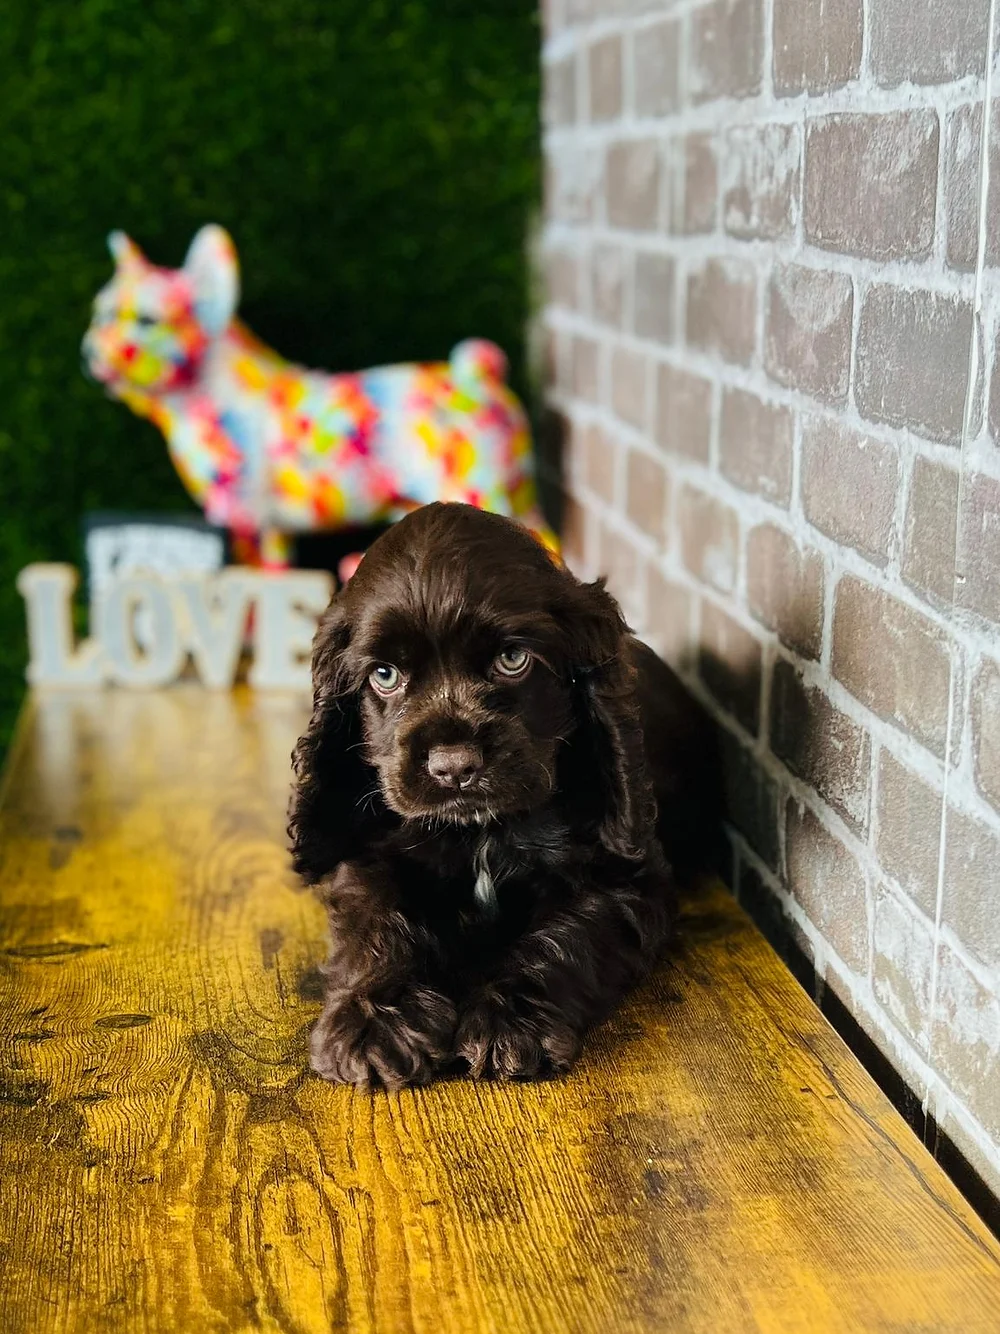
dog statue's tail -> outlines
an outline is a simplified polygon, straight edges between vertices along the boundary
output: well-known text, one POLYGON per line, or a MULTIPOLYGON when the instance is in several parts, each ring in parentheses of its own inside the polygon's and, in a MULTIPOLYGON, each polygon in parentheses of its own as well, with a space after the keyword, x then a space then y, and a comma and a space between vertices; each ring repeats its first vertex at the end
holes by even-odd
POLYGON ((495 489, 478 500, 485 508, 517 518, 546 547, 556 560, 560 559, 560 543, 543 516, 538 500, 529 427, 523 408, 506 384, 508 365, 505 353, 490 340, 472 338, 459 343, 452 351, 449 362, 452 378, 457 388, 473 397, 500 406, 499 411, 507 417, 506 427, 511 437, 510 451, 511 465, 509 474, 495 489))
POLYGON ((506 356, 499 346, 489 340, 472 338, 462 341, 453 350, 449 359, 452 374, 456 384, 471 387, 481 384, 505 384, 507 375, 508 365, 506 356))

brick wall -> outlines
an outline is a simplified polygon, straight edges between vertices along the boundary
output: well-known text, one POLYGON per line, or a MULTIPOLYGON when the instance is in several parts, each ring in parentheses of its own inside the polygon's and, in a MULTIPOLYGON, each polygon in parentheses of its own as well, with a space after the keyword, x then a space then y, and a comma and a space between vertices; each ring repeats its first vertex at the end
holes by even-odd
POLYGON ((775 912, 815 969, 993 1189, 1000 1188, 1000 365, 1000 100, 987 117, 988 184, 980 163, 990 0, 549 0, 545 11, 546 325, 551 402, 566 424, 567 543, 577 570, 606 574, 636 627, 683 672, 725 728, 737 892, 759 912, 775 912))

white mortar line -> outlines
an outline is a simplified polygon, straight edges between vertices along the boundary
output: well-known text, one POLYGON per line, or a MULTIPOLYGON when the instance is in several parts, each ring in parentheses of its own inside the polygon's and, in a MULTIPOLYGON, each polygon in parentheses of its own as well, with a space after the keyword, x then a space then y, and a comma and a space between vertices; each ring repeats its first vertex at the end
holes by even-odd
MULTIPOLYGON (((992 116, 992 83, 997 0, 990 0, 983 91, 977 254, 969 356, 960 458, 955 527, 955 555, 951 599, 951 614, 954 621, 959 588, 965 577, 960 572, 961 558, 960 549, 966 450, 972 431, 979 377, 979 334, 983 294, 983 277, 985 266, 990 176, 990 127, 992 116)), ((954 727, 954 702, 956 686, 956 654, 960 653, 960 647, 953 638, 949 640, 949 692, 936 893, 931 985, 928 1015, 928 1063, 931 1073, 926 1085, 922 1106, 925 1116, 935 1087, 940 1081, 935 1071, 934 1055, 947 846, 948 807, 954 727)), ((985 348, 983 390, 985 395, 985 348)))

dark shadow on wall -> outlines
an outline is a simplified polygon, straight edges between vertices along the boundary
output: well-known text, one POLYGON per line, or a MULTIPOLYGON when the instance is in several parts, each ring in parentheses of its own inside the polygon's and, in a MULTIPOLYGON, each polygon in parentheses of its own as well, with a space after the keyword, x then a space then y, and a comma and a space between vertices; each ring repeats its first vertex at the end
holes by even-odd
POLYGON ((812 695, 792 661, 779 654, 768 679, 757 669, 741 670, 702 648, 687 652, 677 666, 685 681, 697 680, 719 708, 714 723, 720 761, 725 819, 732 851, 723 878, 760 930, 816 1005, 991 1230, 1000 1238, 1000 1201, 953 1141, 921 1106, 921 1101, 813 965, 807 943, 760 872, 744 852, 745 846, 794 896, 782 855, 787 807, 796 800, 767 773, 751 749, 751 732, 738 733, 740 728, 756 730, 761 720, 763 688, 768 687, 768 744, 780 757, 785 770, 830 800, 844 752, 839 744, 830 747, 832 722, 826 702, 812 695), (723 714, 736 721, 726 724, 719 720, 723 714))
POLYGON ((569 436, 569 423, 564 415, 550 406, 545 406, 539 414, 535 431, 535 452, 537 483, 541 508, 554 531, 561 533, 563 529, 565 500, 564 495, 564 463, 566 447, 569 436))

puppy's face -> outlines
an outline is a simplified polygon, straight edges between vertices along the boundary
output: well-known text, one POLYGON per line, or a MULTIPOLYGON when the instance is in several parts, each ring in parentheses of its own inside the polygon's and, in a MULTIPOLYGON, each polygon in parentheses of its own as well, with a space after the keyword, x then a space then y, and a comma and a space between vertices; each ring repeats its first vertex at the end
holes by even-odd
POLYGON ((313 656, 314 711, 295 752, 296 788, 290 823, 295 867, 314 884, 340 863, 363 852, 387 808, 407 820, 472 825, 541 806, 559 785, 594 838, 618 856, 642 855, 655 813, 642 757, 642 737, 620 611, 601 583, 583 584, 553 562, 546 551, 516 522, 465 506, 435 504, 414 512, 374 543, 351 582, 335 597, 318 630, 313 656))
POLYGON ((366 758, 376 771, 386 805, 406 818, 438 818, 465 824, 536 807, 551 793, 555 782, 557 749, 573 729, 570 695, 558 644, 558 632, 542 609, 525 607, 524 590, 506 592, 500 582, 486 601, 470 596, 462 575, 441 565, 425 571, 421 585, 402 604, 379 609, 356 644, 359 674, 364 676, 360 705, 366 758))
POLYGON ((334 676, 342 702, 346 695, 361 727, 356 745, 375 781, 362 799, 372 801, 374 786, 388 808, 407 819, 471 823, 537 807, 555 787, 557 753, 574 729, 566 635, 554 608, 569 577, 555 567, 546 551, 517 524, 462 506, 431 506, 404 519, 377 542, 333 605, 325 631, 336 648, 328 667, 320 632, 313 671, 319 689, 334 676))

